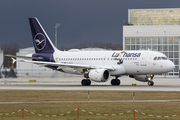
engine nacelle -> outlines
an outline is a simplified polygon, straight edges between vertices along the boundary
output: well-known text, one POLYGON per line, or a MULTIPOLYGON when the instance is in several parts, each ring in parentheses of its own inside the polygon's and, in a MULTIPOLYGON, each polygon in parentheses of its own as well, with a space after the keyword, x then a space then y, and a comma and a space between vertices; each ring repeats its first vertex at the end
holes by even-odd
POLYGON ((130 78, 133 78, 138 81, 144 82, 151 81, 153 79, 154 75, 129 75, 130 78))
POLYGON ((106 82, 109 78, 110 74, 108 70, 104 69, 93 69, 91 70, 90 70, 88 74, 88 78, 93 81, 100 82, 106 82))

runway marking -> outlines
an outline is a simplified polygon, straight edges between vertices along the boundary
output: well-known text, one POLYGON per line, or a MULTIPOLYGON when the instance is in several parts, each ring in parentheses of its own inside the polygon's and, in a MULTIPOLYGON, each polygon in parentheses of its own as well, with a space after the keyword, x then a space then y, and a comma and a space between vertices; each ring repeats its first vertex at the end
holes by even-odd
POLYGON ((169 99, 167 100, 133 100, 135 101, 131 100, 119 100, 111 101, 113 100, 109 101, 26 101, 12 102, 0 102, 0 104, 17 104, 32 103, 66 103, 81 102, 85 102, 83 103, 90 102, 180 102, 180 99, 169 99))

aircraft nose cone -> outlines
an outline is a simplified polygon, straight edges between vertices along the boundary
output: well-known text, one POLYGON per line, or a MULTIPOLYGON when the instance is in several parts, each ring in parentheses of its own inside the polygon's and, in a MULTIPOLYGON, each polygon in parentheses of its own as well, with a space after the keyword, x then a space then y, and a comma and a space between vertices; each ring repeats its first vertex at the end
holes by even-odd
POLYGON ((171 60, 168 65, 168 70, 171 71, 175 68, 175 66, 173 62, 171 60))

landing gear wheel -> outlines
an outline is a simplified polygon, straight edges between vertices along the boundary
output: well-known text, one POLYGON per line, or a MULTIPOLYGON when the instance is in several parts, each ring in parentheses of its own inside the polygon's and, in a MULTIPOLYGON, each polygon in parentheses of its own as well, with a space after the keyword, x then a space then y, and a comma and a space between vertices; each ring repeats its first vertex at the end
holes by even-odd
POLYGON ((120 85, 120 80, 118 79, 116 79, 116 85, 120 85))
POLYGON ((111 81, 111 85, 120 85, 120 80, 118 79, 112 79, 111 81))
POLYGON ((116 85, 116 80, 114 79, 111 80, 111 85, 116 85))
POLYGON ((92 82, 88 79, 83 79, 81 82, 82 86, 89 86, 91 83, 92 82))
POLYGON ((82 86, 86 86, 87 82, 86 79, 83 79, 81 82, 82 86))
POLYGON ((87 84, 88 86, 91 85, 91 81, 88 79, 87 80, 87 84))
POLYGON ((148 84, 149 86, 153 86, 154 84, 154 82, 153 81, 149 81, 148 84))

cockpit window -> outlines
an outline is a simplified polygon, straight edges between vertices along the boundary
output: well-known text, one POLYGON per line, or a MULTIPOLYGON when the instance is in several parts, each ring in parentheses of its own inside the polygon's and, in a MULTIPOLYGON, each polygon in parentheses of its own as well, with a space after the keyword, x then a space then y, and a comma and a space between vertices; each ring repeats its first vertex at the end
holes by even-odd
POLYGON ((158 57, 157 60, 161 60, 161 57, 158 57))
POLYGON ((168 60, 168 58, 166 57, 154 57, 154 60, 168 60))
POLYGON ((162 60, 167 60, 167 57, 162 57, 162 60))

